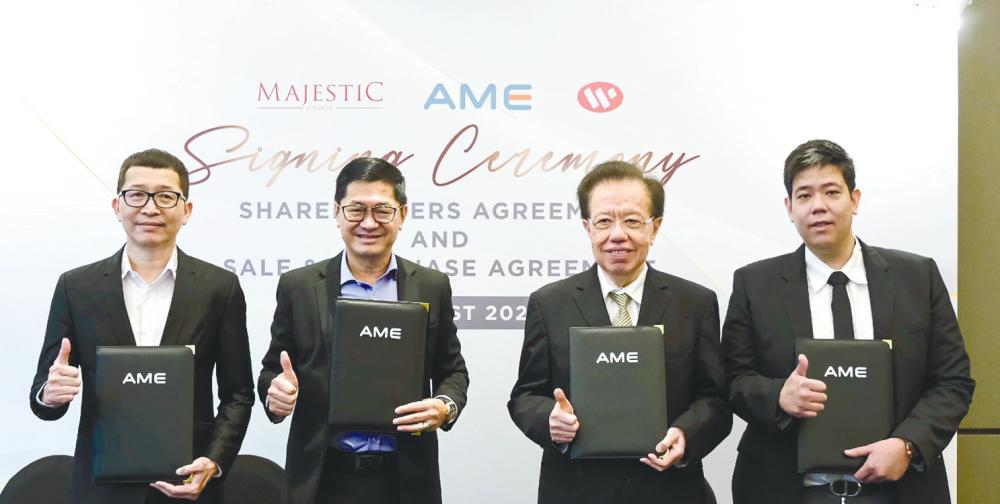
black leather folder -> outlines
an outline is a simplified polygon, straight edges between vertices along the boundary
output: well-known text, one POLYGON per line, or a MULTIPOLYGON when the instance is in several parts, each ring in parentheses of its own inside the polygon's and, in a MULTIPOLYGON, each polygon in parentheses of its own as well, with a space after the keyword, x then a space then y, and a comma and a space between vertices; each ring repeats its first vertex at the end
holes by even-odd
POLYGON ((96 361, 97 418, 93 436, 92 480, 96 483, 115 483, 165 481, 177 481, 176 469, 191 462, 193 458, 194 353, 191 348, 182 346, 138 347, 120 347, 98 346, 96 361))
POLYGON ((400 405, 421 400, 429 309, 422 303, 337 299, 334 310, 334 325, 332 341, 329 423, 334 430, 359 430, 375 432, 397 432, 392 420, 396 417, 394 409, 400 405))
POLYGON ((570 458, 638 458, 654 451, 656 444, 663 439, 667 430, 666 374, 663 332, 659 327, 646 326, 642 327, 573 327, 569 329, 570 353, 570 385, 568 397, 580 422, 580 429, 570 447, 570 458))
POLYGON ((842 454, 844 450, 869 444, 889 437, 894 425, 893 416, 893 373, 890 340, 833 340, 796 338, 796 354, 805 354, 809 362, 807 377, 824 381, 827 386, 825 407, 816 418, 802 420, 798 431, 798 471, 804 473, 854 473, 863 465, 865 457, 850 458, 842 454))

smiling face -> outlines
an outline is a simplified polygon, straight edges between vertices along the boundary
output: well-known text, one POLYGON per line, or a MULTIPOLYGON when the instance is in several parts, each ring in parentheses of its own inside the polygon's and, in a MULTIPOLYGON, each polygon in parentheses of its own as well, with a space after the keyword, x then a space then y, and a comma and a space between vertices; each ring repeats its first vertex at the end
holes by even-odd
MULTIPOLYGON (((127 206, 120 195, 111 204, 126 233, 129 248, 133 250, 139 249, 154 250, 174 247, 176 243, 176 236, 182 226, 188 222, 192 209, 192 204, 182 198, 173 208, 158 208, 151 197, 144 206, 140 208, 127 206)), ((125 174, 122 190, 136 189, 148 192, 169 191, 181 193, 180 179, 177 173, 170 169, 135 166, 128 169, 125 174)))
MULTIPOLYGON (((408 208, 404 206, 395 212, 392 220, 387 223, 376 222, 371 210, 367 211, 362 222, 351 222, 346 219, 343 211, 338 209, 336 220, 345 244, 350 264, 381 266, 388 264, 392 251, 392 247, 406 217, 408 208)), ((347 186, 344 196, 338 204, 341 207, 352 205, 361 205, 370 208, 383 205, 398 208, 402 205, 394 198, 394 188, 390 183, 378 181, 374 182, 354 181, 347 186)))
POLYGON ((649 250, 661 224, 661 218, 653 219, 650 223, 641 225, 636 229, 629 229, 622 223, 631 219, 645 222, 651 217, 652 207, 649 194, 643 183, 637 180, 611 180, 597 184, 591 192, 589 203, 591 220, 583 222, 592 244, 592 250, 597 263, 618 286, 625 286, 637 278, 647 258, 649 250), (597 222, 602 219, 610 219, 614 222, 609 229, 599 230, 590 222, 597 222))
POLYGON ((839 258, 849 258, 854 245, 854 238, 852 230, 853 217, 857 212, 861 194, 857 188, 849 190, 842 173, 836 166, 829 165, 811 167, 799 172, 792 181, 792 194, 785 199, 786 209, 799 235, 812 252, 828 263, 832 261, 837 262, 839 258))

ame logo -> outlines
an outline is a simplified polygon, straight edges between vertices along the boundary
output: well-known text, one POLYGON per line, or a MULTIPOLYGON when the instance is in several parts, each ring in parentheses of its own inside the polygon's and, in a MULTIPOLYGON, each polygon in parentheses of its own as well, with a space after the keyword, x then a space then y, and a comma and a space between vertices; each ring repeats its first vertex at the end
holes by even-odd
POLYGON ((381 338, 385 338, 399 340, 402 334, 401 328, 396 328, 372 326, 368 326, 364 326, 359 335, 360 337, 381 338))
POLYGON ((839 366, 828 366, 823 376, 826 377, 849 378, 867 378, 867 367, 863 366, 845 366, 847 367, 839 366))
POLYGON ((596 362, 597 364, 604 363, 638 363, 639 357, 638 352, 633 351, 631 352, 601 352, 598 356, 596 362))
POLYGON ((125 375, 122 384, 166 384, 167 377, 165 372, 132 373, 130 372, 125 375))

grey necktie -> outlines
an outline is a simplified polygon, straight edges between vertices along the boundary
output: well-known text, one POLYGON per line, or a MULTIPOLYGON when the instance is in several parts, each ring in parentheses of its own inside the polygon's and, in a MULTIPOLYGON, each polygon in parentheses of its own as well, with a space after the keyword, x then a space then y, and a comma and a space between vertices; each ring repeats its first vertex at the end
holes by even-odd
POLYGON ((615 303, 618 307, 618 311, 612 322, 612 326, 632 326, 632 321, 628 309, 628 305, 631 299, 629 295, 625 293, 618 293, 610 292, 609 296, 615 303))

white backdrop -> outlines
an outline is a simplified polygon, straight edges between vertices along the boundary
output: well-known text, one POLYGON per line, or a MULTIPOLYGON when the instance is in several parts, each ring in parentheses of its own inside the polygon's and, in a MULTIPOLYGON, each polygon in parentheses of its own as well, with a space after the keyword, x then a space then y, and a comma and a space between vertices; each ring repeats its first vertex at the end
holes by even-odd
MULTIPOLYGON (((188 253, 239 272, 246 295, 255 373, 267 345, 278 271, 335 255, 341 247, 329 209, 337 169, 357 153, 392 156, 406 175, 413 208, 396 247, 400 255, 449 271, 462 318, 460 335, 471 376, 468 408, 454 430, 441 436, 445 502, 533 502, 541 451, 515 429, 504 406, 516 372, 521 339, 517 307, 533 289, 589 266, 592 258, 573 198, 585 167, 615 156, 636 159, 667 187, 667 213, 660 237, 650 256, 657 267, 714 288, 725 310, 735 267, 796 248, 799 240, 783 209, 782 160, 798 143, 818 136, 839 142, 854 156, 863 197, 855 230, 868 242, 935 256, 953 293, 956 286, 957 130, 956 15, 948 9, 914 5, 911 0, 871 1, 508 2, 479 5, 453 2, 247 1, 219 2, 119 2, 102 5, 64 1, 16 6, 0 22, 5 71, 0 90, 0 152, 4 153, 2 290, 3 352, 9 363, 0 398, 5 417, 0 455, 0 484, 33 459, 72 450, 79 405, 59 422, 45 423, 31 415, 27 402, 52 290, 60 272, 111 255, 125 239, 109 208, 119 164, 129 153, 156 145, 180 156, 192 172, 194 213, 178 242, 188 253), (584 107, 577 94, 593 81, 615 84, 621 98, 616 109, 597 113, 584 107)), ((256 404, 243 450, 283 462, 288 423, 270 425, 256 404)), ((734 434, 706 460, 707 473, 722 503, 730 501, 729 483, 741 421, 735 421, 734 434)))

